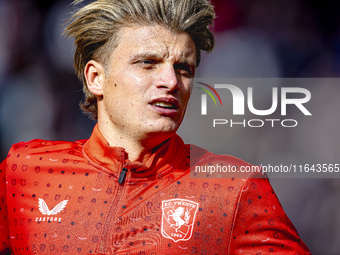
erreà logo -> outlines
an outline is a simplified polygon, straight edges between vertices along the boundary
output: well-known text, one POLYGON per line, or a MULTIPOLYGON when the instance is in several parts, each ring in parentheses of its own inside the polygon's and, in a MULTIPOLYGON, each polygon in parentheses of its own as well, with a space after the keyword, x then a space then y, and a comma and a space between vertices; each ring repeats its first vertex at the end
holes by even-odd
POLYGON ((169 199, 171 200, 162 201, 162 221, 161 234, 166 238, 173 240, 174 242, 183 241, 187 241, 191 238, 193 230, 195 219, 196 214, 198 210, 198 203, 185 199, 169 199))
POLYGON ((61 222, 61 218, 55 217, 52 216, 61 212, 66 207, 68 200, 64 200, 59 203, 53 208, 50 211, 46 203, 43 199, 39 198, 38 201, 39 211, 44 215, 50 216, 52 217, 38 217, 36 218, 36 222, 46 221, 49 222, 56 221, 61 222))

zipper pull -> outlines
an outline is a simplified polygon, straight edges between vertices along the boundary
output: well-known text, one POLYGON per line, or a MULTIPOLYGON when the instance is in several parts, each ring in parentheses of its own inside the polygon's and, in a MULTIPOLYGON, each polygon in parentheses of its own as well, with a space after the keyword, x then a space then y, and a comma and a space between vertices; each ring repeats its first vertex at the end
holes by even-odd
POLYGON ((124 181, 126 177, 126 172, 127 174, 128 169, 124 167, 121 172, 119 178, 118 182, 119 184, 123 184, 124 181))

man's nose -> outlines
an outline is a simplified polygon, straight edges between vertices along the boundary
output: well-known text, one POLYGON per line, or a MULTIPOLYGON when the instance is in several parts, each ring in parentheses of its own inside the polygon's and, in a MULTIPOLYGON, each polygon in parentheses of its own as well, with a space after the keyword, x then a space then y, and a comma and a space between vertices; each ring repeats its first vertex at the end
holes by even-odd
POLYGON ((164 65, 161 69, 159 75, 159 77, 157 85, 158 88, 162 88, 166 89, 170 91, 177 90, 179 87, 179 82, 178 75, 176 72, 176 71, 172 65, 164 65))

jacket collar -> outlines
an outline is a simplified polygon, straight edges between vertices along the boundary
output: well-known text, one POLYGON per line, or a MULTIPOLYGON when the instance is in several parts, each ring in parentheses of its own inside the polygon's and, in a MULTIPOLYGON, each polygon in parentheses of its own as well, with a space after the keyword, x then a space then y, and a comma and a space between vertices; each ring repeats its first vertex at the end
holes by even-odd
POLYGON ((90 163, 98 168, 105 170, 109 170, 110 174, 119 175, 123 168, 123 167, 128 169, 127 175, 127 179, 132 178, 144 178, 151 177, 166 171, 170 170, 172 166, 182 158, 185 158, 184 148, 185 146, 181 138, 176 134, 165 142, 159 147, 153 153, 145 162, 132 162, 128 159, 128 155, 122 147, 116 147, 110 146, 99 130, 98 125, 96 125, 91 136, 84 145, 83 151, 86 157, 89 159, 90 163))

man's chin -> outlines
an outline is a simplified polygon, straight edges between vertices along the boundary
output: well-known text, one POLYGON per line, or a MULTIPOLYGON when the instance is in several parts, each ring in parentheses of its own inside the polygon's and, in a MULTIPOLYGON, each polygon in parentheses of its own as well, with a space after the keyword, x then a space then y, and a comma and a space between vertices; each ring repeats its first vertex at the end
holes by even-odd
POLYGON ((167 138, 172 136, 176 134, 177 130, 177 128, 175 129, 168 129, 156 131, 149 132, 148 135, 148 136, 152 138, 153 137, 167 137, 167 138))
POLYGON ((147 140, 163 140, 163 141, 175 135, 179 127, 179 122, 172 119, 157 119, 156 121, 150 122, 145 125, 145 133, 144 133, 147 140))
POLYGON ((162 142, 170 138, 176 134, 178 128, 176 127, 168 127, 170 128, 165 128, 158 130, 153 130, 147 133, 147 140, 152 141, 158 143, 162 142))
POLYGON ((176 120, 169 118, 165 118, 163 119, 159 119, 149 126, 148 130, 149 128, 150 133, 165 133, 163 134, 170 133, 176 133, 179 127, 180 123, 178 123, 178 120, 176 120))

